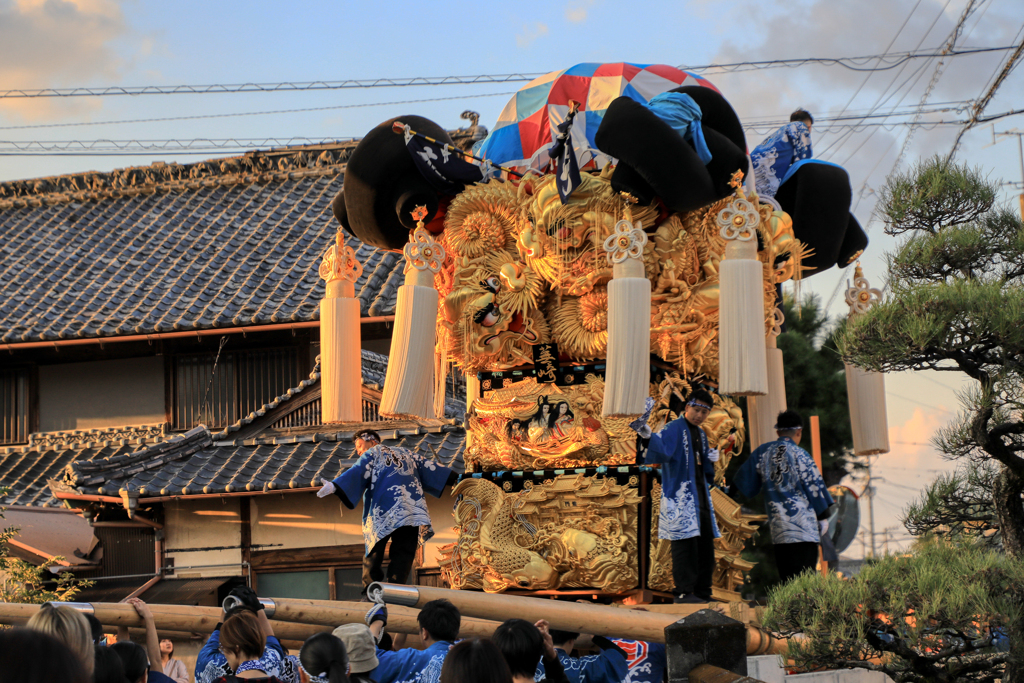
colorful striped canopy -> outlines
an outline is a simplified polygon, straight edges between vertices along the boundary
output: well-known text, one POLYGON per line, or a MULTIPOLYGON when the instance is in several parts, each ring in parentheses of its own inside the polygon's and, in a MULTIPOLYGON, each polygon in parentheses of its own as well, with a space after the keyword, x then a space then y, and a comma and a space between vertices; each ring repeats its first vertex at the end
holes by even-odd
POLYGON ((625 63, 585 63, 539 77, 518 91, 504 108, 491 133, 474 147, 474 153, 500 165, 519 169, 532 168, 543 170, 549 162, 546 152, 551 145, 556 126, 563 122, 568 112, 570 99, 580 102, 580 110, 573 123, 572 143, 581 167, 593 160, 601 167, 611 159, 597 150, 594 138, 607 107, 617 97, 626 96, 644 104, 656 95, 683 85, 698 85, 717 90, 710 82, 691 73, 666 65, 648 65, 625 63))

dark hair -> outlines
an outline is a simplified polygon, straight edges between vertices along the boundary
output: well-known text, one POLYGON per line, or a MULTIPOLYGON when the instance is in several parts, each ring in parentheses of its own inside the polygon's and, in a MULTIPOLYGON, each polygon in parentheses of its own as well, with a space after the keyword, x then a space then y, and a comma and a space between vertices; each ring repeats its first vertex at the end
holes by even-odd
POLYGON ((92 639, 94 643, 98 643, 100 639, 104 637, 103 626, 93 614, 85 613, 85 616, 90 626, 92 639))
POLYGON ((549 429, 553 429, 557 421, 560 416, 559 409, 561 405, 566 405, 567 407, 566 415, 575 418, 574 414, 566 401, 559 401, 553 405, 553 409, 548 417, 548 425, 549 429))
POLYGON ((549 629, 549 634, 551 635, 554 645, 560 645, 571 640, 579 639, 580 633, 554 629, 549 629))
POLYGON ((224 622, 220 631, 220 641, 223 647, 229 650, 241 652, 243 656, 254 658, 262 657, 265 647, 265 638, 256 615, 251 610, 242 610, 230 615, 224 622))
MULTIPOLYGON (((160 638, 158 642, 158 643, 163 641, 166 640, 171 643, 171 651, 169 656, 173 658, 174 652, 174 643, 172 639, 168 638, 160 638)), ((162 652, 161 655, 162 657, 162 652)))
POLYGON ((299 655, 299 659, 302 666, 311 676, 318 676, 322 673, 326 673, 330 683, 349 683, 347 672, 349 661, 344 643, 331 633, 323 632, 310 637, 303 643, 299 655))
POLYGON ((522 619, 514 618, 506 621, 499 625, 495 631, 493 637, 494 642, 501 652, 513 676, 525 676, 532 679, 542 656, 544 647, 543 638, 538 628, 534 624, 522 619))
POLYGON ((90 683, 89 676, 79 658, 65 643, 51 635, 41 631, 24 628, 0 630, 0 683, 51 683, 56 680, 65 683, 90 683))
POLYGON ((794 431, 798 429, 802 429, 803 425, 802 418, 796 411, 786 410, 778 414, 775 427, 776 431, 794 431))
POLYGON ((790 121, 801 121, 807 123, 813 124, 814 120, 811 114, 804 109, 800 108, 793 112, 790 116, 790 121))
POLYGON ((471 681, 475 683, 511 683, 513 679, 511 671, 504 659, 501 651, 490 639, 469 639, 461 642, 452 647, 446 655, 440 675, 440 683, 461 683, 471 681))
POLYGON ((370 436, 376 439, 377 443, 382 443, 382 439, 378 433, 372 429, 363 429, 355 433, 352 441, 360 440, 367 436, 370 436))
POLYGON ((124 668, 124 675, 128 683, 135 683, 143 678, 146 672, 150 667, 146 650, 142 646, 130 641, 120 641, 108 648, 117 654, 120 658, 124 668))
POLYGON ((417 616, 417 620, 420 627, 426 630, 435 641, 444 641, 451 642, 457 640, 461 624, 461 616, 457 606, 445 599, 437 599, 426 603, 417 616))
POLYGON ((126 683, 125 669, 121 658, 117 651, 112 647, 97 647, 95 654, 95 665, 93 677, 93 683, 126 683))
POLYGON ((714 407, 714 400, 710 393, 705 390, 700 388, 695 388, 689 395, 687 399, 687 404, 691 401, 698 401, 710 407, 714 407))

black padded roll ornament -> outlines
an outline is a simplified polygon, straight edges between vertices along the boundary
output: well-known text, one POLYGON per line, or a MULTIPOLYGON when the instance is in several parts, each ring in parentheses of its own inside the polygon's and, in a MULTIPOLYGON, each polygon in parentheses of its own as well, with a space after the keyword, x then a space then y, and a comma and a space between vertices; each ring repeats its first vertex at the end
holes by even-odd
POLYGON ((844 268, 850 265, 859 258, 866 248, 869 241, 867 236, 852 213, 851 212, 843 240, 838 254, 837 265, 844 268))
POLYGON ((809 163, 799 168, 793 175, 780 186, 775 198, 792 219, 795 237, 814 251, 802 260, 804 278, 832 267, 838 262, 843 242, 850 219, 849 211, 852 192, 848 174, 843 168, 827 164, 809 163))
POLYGON ((352 153, 346 167, 343 191, 344 210, 340 209, 335 199, 334 214, 344 228, 365 243, 385 249, 397 251, 402 249, 409 240, 409 233, 415 226, 405 205, 429 207, 425 222, 429 223, 436 214, 438 203, 437 192, 419 172, 406 146, 403 134, 393 132, 392 123, 397 120, 407 125, 413 130, 447 144, 455 146, 445 129, 428 119, 413 115, 405 115, 388 120, 375 127, 363 138, 352 153))

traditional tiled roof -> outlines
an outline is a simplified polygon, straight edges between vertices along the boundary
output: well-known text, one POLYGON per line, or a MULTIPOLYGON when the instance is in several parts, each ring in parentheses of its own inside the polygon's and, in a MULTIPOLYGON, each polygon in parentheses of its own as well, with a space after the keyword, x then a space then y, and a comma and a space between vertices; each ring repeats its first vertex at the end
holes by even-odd
POLYGON ((127 455, 140 450, 141 446, 158 443, 165 438, 166 424, 97 430, 80 430, 32 434, 28 445, 0 448, 0 486, 9 488, 8 493, 1 499, 3 504, 50 507, 60 505, 47 486, 48 480, 59 477, 67 465, 73 462, 83 462, 127 455))
POLYGON ((380 434, 386 445, 405 447, 436 458, 439 463, 461 471, 465 433, 462 427, 443 424, 425 424, 411 421, 345 425, 345 431, 321 432, 307 435, 256 439, 239 444, 212 445, 210 433, 204 428, 194 429, 174 442, 163 443, 129 454, 118 454, 105 459, 67 465, 60 480, 51 482, 55 489, 83 494, 138 499, 223 493, 279 491, 319 486, 321 478, 333 479, 356 461, 353 435, 362 427, 372 427, 380 434))
MULTIPOLYGON (((103 174, 91 173, 0 184, 0 343, 114 336, 317 320, 324 287, 317 271, 321 257, 334 238, 337 226, 330 205, 342 186, 344 166, 354 144, 292 149, 187 165, 161 163, 103 174)), ((364 317, 393 314, 397 288, 402 282, 402 255, 369 247, 350 236, 346 238, 365 268, 356 286, 364 317)))

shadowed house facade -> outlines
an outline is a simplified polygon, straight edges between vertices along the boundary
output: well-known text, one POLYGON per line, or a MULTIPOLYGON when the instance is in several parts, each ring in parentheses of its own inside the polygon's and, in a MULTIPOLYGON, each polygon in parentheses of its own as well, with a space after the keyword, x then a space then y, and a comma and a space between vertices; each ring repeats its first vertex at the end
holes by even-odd
MULTIPOLYGON (((362 544, 359 513, 313 496, 319 477, 335 477, 354 461, 353 433, 369 422, 391 443, 419 449, 446 464, 461 467, 463 402, 449 386, 444 420, 382 421, 378 414, 397 290, 403 281, 404 258, 345 237, 364 267, 354 289, 361 308, 363 423, 320 424, 319 307, 325 287, 316 270, 338 227, 329 207, 341 188, 346 161, 355 142, 263 152, 188 165, 161 163, 109 173, 87 173, 0 184, 0 485, 8 490, 1 501, 22 516, 21 552, 27 559, 59 554, 70 557, 61 568, 97 580, 82 598, 114 601, 133 594, 151 600, 213 605, 236 582, 248 581, 266 595, 340 599, 358 591, 362 544), (42 512, 71 508, 79 513, 74 531, 59 537, 46 529, 72 513, 42 512)), ((417 567, 419 579, 436 581, 436 545, 454 540, 441 532, 434 545, 424 546, 417 567)), ((450 500, 431 502, 434 517, 450 514, 450 500)))

